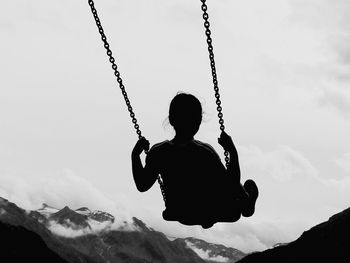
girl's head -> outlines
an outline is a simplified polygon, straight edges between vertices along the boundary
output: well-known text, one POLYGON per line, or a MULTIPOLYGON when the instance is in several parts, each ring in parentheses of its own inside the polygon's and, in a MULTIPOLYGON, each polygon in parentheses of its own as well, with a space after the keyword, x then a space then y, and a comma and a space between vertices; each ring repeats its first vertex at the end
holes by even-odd
POLYGON ((175 130, 177 134, 189 136, 194 136, 197 132, 201 123, 202 119, 202 107, 200 101, 194 96, 190 94, 182 93, 178 93, 172 100, 170 104, 169 111, 169 121, 175 130))

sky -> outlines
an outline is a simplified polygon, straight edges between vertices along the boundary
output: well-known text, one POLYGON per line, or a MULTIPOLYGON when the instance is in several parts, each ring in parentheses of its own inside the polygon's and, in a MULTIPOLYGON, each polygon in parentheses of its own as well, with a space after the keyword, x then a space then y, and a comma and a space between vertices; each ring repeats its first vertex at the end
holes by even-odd
MULTIPOLYGON (((350 48, 348 44, 350 37, 350 2, 346 0, 208 0, 213 41, 226 130, 233 138, 238 150, 243 181, 250 178, 257 182, 260 192, 255 215, 235 223, 219 223, 209 230, 164 221, 161 216, 164 206, 158 185, 145 193, 139 193, 134 184, 131 171, 131 152, 137 138, 92 17, 87 1, 49 0, 12 0, 3 2, 0 12, 0 195, 27 209, 38 209, 44 202, 56 207, 68 205, 74 209, 84 206, 113 213, 118 218, 138 217, 148 225, 173 237, 192 236, 234 247, 246 252, 266 249, 279 242, 293 241, 304 231, 350 206, 350 48)), ((179 0, 96 0, 95 4, 99 14, 143 134, 152 144, 174 137, 174 132, 167 121, 167 114, 170 101, 179 91, 191 93, 200 98, 204 111, 204 120, 196 138, 211 144, 222 157, 223 153, 217 142, 220 130, 216 115, 215 101, 199 1, 179 0)))

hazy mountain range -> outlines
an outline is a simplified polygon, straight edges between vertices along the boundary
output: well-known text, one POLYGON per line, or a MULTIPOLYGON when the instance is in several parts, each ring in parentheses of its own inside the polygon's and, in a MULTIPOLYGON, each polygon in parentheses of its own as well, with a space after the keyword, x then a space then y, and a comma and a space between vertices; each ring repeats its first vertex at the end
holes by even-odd
POLYGON ((296 240, 289 243, 277 244, 272 248, 261 252, 252 253, 248 255, 234 248, 229 248, 219 244, 214 244, 194 238, 179 238, 169 237, 149 227, 142 221, 134 217, 132 222, 118 222, 119 219, 105 212, 99 211, 90 211, 86 206, 72 211, 68 206, 58 209, 45 204, 40 209, 33 211, 27 211, 0 197, 0 234, 1 262, 14 262, 88 263, 191 263, 238 262, 242 263, 273 262, 350 262, 350 208, 343 211, 333 216, 327 221, 316 226, 305 232, 296 240))
POLYGON ((95 263, 123 263, 129 262, 172 263, 235 262, 244 257, 245 253, 233 248, 228 248, 222 245, 213 244, 194 238, 171 238, 151 228, 147 227, 145 223, 134 217, 132 223, 120 222, 110 214, 100 211, 90 211, 86 206, 72 211, 68 206, 58 209, 45 204, 40 209, 33 211, 25 211, 7 200, 0 198, 0 245, 2 249, 2 258, 8 258, 8 262, 44 262, 95 263))

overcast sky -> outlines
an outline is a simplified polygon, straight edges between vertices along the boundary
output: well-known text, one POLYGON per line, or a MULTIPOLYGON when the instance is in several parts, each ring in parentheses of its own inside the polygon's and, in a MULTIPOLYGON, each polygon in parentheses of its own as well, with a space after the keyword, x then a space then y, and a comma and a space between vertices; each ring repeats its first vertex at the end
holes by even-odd
MULTIPOLYGON (((209 230, 163 221, 161 216, 164 206, 157 184, 147 193, 138 193, 132 179, 130 156, 131 150, 137 139, 91 14, 87 1, 49 0, 13 0, 1 2, 0 19, 0 195, 27 209, 38 209, 43 201, 57 207, 68 205, 75 209, 81 206, 110 211, 122 217, 137 216, 151 226, 173 236, 194 236, 232 246, 245 251, 262 250, 278 242, 287 242, 296 238, 305 230, 350 206, 350 46, 350 1, 344 0, 208 0, 226 130, 233 137, 238 148, 243 180, 251 178, 257 182, 260 192, 255 216, 232 224, 217 224, 209 230)), ((216 144, 219 132, 199 0, 96 0, 96 6, 144 135, 153 143, 172 138, 174 133, 166 120, 170 100, 179 90, 192 93, 200 98, 205 112, 204 120, 197 138, 210 143, 222 154, 220 147, 216 144)))

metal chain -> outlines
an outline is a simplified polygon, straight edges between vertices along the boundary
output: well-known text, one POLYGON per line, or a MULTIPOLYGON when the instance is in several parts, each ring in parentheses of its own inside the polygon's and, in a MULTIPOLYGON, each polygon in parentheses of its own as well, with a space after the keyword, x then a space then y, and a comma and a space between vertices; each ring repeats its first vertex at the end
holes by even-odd
MULTIPOLYGON (((200 0, 202 3, 201 8, 203 12, 204 25, 205 29, 205 33, 207 38, 207 42, 209 55, 211 70, 212 75, 212 79, 214 87, 216 102, 217 108, 220 127, 221 132, 222 130, 223 132, 225 128, 224 123, 222 109, 219 90, 217 77, 215 60, 214 59, 214 49, 213 47, 209 20, 209 16, 207 12, 207 9, 206 0, 200 0)), ((224 151, 226 167, 230 166, 229 165, 230 160, 228 151, 224 151)))
POLYGON ((117 66, 108 42, 99 18, 97 12, 97 10, 95 9, 93 0, 88 0, 91 10, 100 34, 110 62, 112 64, 112 68, 119 84, 120 89, 123 96, 135 129, 138 136, 140 139, 142 136, 141 131, 137 122, 137 120, 126 91, 122 79, 118 70, 118 66, 117 66))
MULTIPOLYGON (((88 3, 90 7, 97 26, 107 54, 109 58, 110 63, 112 64, 112 68, 119 84, 119 87, 123 96, 133 124, 139 139, 142 138, 142 134, 139 126, 137 122, 137 120, 126 91, 119 71, 114 58, 109 44, 97 12, 96 8, 95 8, 93 0, 88 0, 88 3)), ((160 186, 160 187, 164 202, 166 203, 166 200, 164 186, 163 182, 160 176, 158 176, 157 180, 160 186)), ((149 152, 145 150, 146 154, 149 152)))

